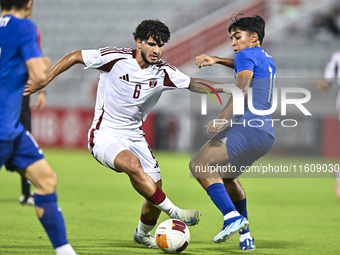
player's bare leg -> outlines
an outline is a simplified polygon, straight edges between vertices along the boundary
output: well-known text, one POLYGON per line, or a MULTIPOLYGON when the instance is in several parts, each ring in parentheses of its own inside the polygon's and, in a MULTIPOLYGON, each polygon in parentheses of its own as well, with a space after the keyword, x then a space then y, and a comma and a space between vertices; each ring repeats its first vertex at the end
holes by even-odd
POLYGON ((238 180, 237 178, 233 179, 223 179, 223 182, 228 193, 232 201, 237 201, 242 200, 246 198, 246 195, 242 186, 238 180))
POLYGON ((76 255, 76 254, 72 247, 68 242, 66 238, 66 230, 64 220, 60 209, 57 204, 57 196, 55 192, 57 181, 57 177, 55 173, 49 165, 46 159, 41 159, 30 165, 23 171, 18 172, 23 176, 30 181, 35 187, 35 194, 34 199, 36 212, 39 219, 47 233, 52 243, 57 255, 76 255))
POLYGON ((131 183, 135 190, 145 198, 158 209, 164 212, 172 218, 178 219, 190 226, 198 224, 200 216, 200 212, 193 210, 183 210, 174 205, 166 196, 161 189, 161 188, 156 185, 151 177, 145 173, 142 167, 138 158, 131 151, 127 150, 123 150, 115 157, 114 161, 114 165, 117 170, 124 172, 129 176, 131 183))
POLYGON ((221 177, 217 172, 211 171, 204 171, 207 167, 211 166, 215 167, 218 166, 222 166, 226 165, 229 161, 229 155, 225 144, 220 141, 221 140, 213 139, 207 142, 202 148, 198 154, 192 159, 189 166, 192 173, 205 190, 207 190, 209 186, 215 183, 219 183, 223 184, 223 181, 221 177))
MULTIPOLYGON (((148 247, 149 248, 159 248, 156 242, 156 240, 154 236, 150 233, 154 228, 161 212, 158 208, 154 206, 151 202, 146 199, 145 199, 142 206, 140 219, 139 220, 138 226, 134 234, 134 239, 136 243, 142 244, 148 247)), ((162 185, 162 181, 160 179, 155 185, 161 189, 162 185)))
POLYGON ((146 174, 143 169, 138 158, 131 151, 127 150, 123 150, 115 157, 114 161, 114 165, 116 169, 125 173, 129 176, 131 184, 137 192, 146 198, 150 197, 156 192, 157 188, 151 177, 146 174))
MULTIPOLYGON (((161 212, 161 210, 160 210, 156 207, 149 201, 146 199, 145 199, 142 206, 141 211, 141 215, 149 219, 158 219, 161 212)), ((158 188, 162 189, 162 180, 160 180, 156 183, 155 183, 158 188)))
MULTIPOLYGON (((224 218, 224 222, 222 230, 219 234, 214 237, 214 242, 219 243, 227 240, 234 234, 242 229, 246 229, 249 223, 247 219, 241 215, 239 213, 235 207, 227 192, 222 179, 218 173, 214 171, 206 171, 211 167, 218 169, 219 166, 225 166, 229 161, 229 155, 226 144, 216 139, 212 139, 205 144, 197 155, 190 161, 190 169, 192 173, 206 191, 216 206, 222 213, 224 218)), ((228 179, 237 178, 238 173, 227 173, 223 173, 223 177, 228 179)))

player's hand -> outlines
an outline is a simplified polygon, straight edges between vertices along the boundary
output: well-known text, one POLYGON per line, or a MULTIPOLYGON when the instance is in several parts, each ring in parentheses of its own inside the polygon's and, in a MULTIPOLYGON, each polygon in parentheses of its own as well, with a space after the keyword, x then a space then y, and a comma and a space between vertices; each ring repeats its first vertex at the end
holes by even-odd
POLYGON ((213 56, 209 56, 205 54, 203 54, 201 55, 196 57, 196 64, 198 68, 199 68, 206 66, 210 66, 217 62, 216 61, 214 57, 213 56))
POLYGON ((220 121, 221 122, 211 121, 204 127, 206 128, 206 132, 212 134, 216 134, 220 132, 221 130, 225 128, 226 124, 220 121))
POLYGON ((28 80, 26 86, 24 90, 24 94, 22 95, 26 96, 32 94, 45 87, 46 85, 42 83, 38 83, 31 80, 28 80))
POLYGON ((330 84, 329 82, 325 80, 321 80, 317 85, 317 90, 319 91, 323 91, 329 88, 330 84))
POLYGON ((37 99, 35 103, 34 108, 39 111, 43 109, 45 105, 46 100, 46 96, 44 92, 40 93, 38 93, 37 99))

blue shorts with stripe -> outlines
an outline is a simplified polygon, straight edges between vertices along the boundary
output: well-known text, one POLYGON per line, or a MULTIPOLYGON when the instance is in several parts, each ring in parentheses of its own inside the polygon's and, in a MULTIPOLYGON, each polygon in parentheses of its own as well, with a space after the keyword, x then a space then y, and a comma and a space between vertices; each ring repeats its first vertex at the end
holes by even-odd
POLYGON ((241 167, 245 167, 250 166, 257 160, 263 156, 272 148, 275 138, 268 133, 262 130, 253 127, 240 125, 235 125, 232 127, 228 127, 223 130, 211 139, 218 139, 225 143, 228 151, 231 165, 236 167, 239 171, 241 167))
POLYGON ((23 130, 23 132, 12 141, 0 141, 0 168, 5 164, 6 169, 12 171, 17 170, 21 170, 27 167, 33 163, 39 160, 44 158, 42 151, 32 136, 27 130, 23 130))

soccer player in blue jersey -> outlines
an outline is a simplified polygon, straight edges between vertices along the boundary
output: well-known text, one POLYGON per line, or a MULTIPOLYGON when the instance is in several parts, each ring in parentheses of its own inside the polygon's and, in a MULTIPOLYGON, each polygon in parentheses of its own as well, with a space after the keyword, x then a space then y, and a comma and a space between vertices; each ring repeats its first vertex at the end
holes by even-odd
POLYGON ((27 19, 31 14, 33 9, 32 0, 1 0, 0 33, 0 168, 4 165, 8 171, 15 171, 29 180, 35 187, 35 193, 34 200, 37 215, 40 221, 48 235, 57 255, 77 255, 67 240, 65 225, 63 217, 57 203, 57 196, 55 191, 57 180, 56 175, 47 162, 43 155, 41 150, 34 140, 30 133, 23 127, 19 120, 24 88, 28 78, 36 82, 42 82, 47 78, 51 64, 50 59, 42 56, 38 44, 36 28, 33 22, 27 19))
MULTIPOLYGON (((237 178, 241 173, 255 161, 266 154, 272 147, 275 137, 274 129, 271 121, 265 121, 272 119, 270 115, 258 115, 251 112, 247 104, 247 96, 248 88, 252 87, 252 97, 253 105, 256 110, 266 110, 271 109, 273 89, 275 82, 276 67, 272 57, 261 48, 265 32, 265 21, 259 16, 235 18, 228 29, 232 45, 236 56, 234 60, 202 55, 196 58, 198 67, 211 65, 217 63, 234 68, 236 76, 236 86, 241 89, 245 98, 245 111, 243 115, 234 117, 233 125, 226 128, 219 122, 210 121, 206 127, 208 133, 217 134, 202 147, 200 151, 190 162, 191 171, 208 194, 217 207, 223 213, 224 221, 222 231, 215 236, 214 242, 219 243, 227 240, 235 233, 240 231, 240 249, 245 250, 255 250, 254 240, 249 233, 245 193, 237 178), (197 173, 197 169, 206 169, 210 166, 232 166, 238 171, 235 173, 226 171, 222 176, 216 172, 208 175, 197 173)), ((233 114, 233 102, 233 95, 217 119, 227 120, 233 114)))

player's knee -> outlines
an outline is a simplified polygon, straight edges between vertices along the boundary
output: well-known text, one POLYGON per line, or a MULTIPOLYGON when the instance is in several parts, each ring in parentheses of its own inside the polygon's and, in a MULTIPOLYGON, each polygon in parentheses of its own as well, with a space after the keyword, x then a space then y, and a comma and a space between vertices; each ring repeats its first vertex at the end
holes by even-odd
POLYGON ((138 178, 142 175, 143 171, 143 170, 141 166, 139 161, 135 159, 129 159, 125 164, 125 171, 129 176, 134 178, 138 178))
POLYGON ((197 179, 199 179, 200 175, 200 166, 201 166, 198 159, 196 158, 194 159, 192 159, 189 164, 189 168, 191 172, 192 175, 197 179))
POLYGON ((193 173, 196 165, 195 159, 194 159, 190 161, 189 166, 191 172, 193 173))
POLYGON ((55 191, 57 183, 57 176, 55 172, 51 170, 40 178, 39 183, 40 189, 45 193, 51 193, 55 191))
POLYGON ((198 156, 196 157, 190 161, 189 166, 190 170, 192 173, 197 172, 197 169, 203 167, 201 166, 209 165, 209 162, 207 162, 203 159, 200 157, 198 156))

